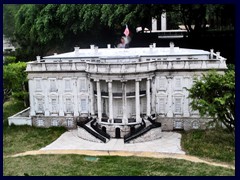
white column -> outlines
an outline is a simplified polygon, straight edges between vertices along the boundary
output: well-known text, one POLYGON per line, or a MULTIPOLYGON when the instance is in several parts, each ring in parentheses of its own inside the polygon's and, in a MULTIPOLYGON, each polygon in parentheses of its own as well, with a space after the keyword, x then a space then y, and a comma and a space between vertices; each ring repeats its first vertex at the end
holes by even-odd
POLYGON ((153 77, 152 82, 151 80, 152 90, 152 95, 151 100, 152 104, 151 102, 152 109, 151 110, 151 114, 155 114, 156 112, 156 88, 157 86, 156 85, 158 78, 155 77, 157 76, 153 77))
POLYGON ((32 116, 36 115, 35 110, 35 109, 34 106, 35 108, 34 101, 34 95, 33 97, 34 93, 34 91, 35 87, 34 89, 34 83, 33 79, 29 79, 28 83, 29 87, 29 94, 30 108, 30 116, 32 116))
POLYGON ((172 82, 173 76, 167 76, 168 83, 168 87, 167 91, 168 95, 168 108, 167 111, 168 109, 167 116, 168 117, 173 117, 172 106, 172 82))
POLYGON ((147 116, 150 116, 151 115, 151 111, 150 98, 150 80, 151 79, 147 78, 146 85, 146 93, 147 107, 147 111, 146 109, 147 116))
POLYGON ((63 99, 64 87, 64 82, 62 78, 59 78, 58 81, 58 86, 59 100, 59 116, 64 116, 64 109, 63 111, 64 107, 63 99))
POLYGON ((109 104, 109 119, 112 120, 113 120, 113 100, 112 85, 112 81, 108 81, 108 90, 109 104))
POLYGON ((98 80, 96 81, 97 85, 97 100, 98 114, 98 121, 100 122, 102 118, 102 114, 101 99, 101 93, 100 84, 100 80, 98 80))
POLYGON ((121 122, 125 124, 129 122, 126 121, 128 121, 127 116, 127 105, 126 90, 126 81, 122 81, 122 99, 123 113, 123 122, 121 122))
POLYGON ((136 122, 141 122, 140 113, 140 101, 139 86, 139 80, 136 80, 135 83, 135 100, 136 114, 136 122))
POLYGON ((95 100, 93 85, 94 82, 91 80, 90 81, 90 104, 91 102, 90 106, 91 112, 91 116, 94 116, 95 115, 94 106, 94 98, 95 100))

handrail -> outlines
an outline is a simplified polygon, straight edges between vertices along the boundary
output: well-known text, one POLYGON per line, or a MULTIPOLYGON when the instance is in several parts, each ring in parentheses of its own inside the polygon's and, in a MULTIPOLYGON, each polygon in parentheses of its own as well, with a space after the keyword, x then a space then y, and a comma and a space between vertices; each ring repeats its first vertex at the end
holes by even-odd
POLYGON ((128 133, 124 136, 124 140, 135 134, 139 132, 146 127, 146 124, 144 120, 142 118, 142 124, 137 128, 136 128, 134 133, 128 132, 130 133, 128 133))
POLYGON ((99 139, 103 142, 106 143, 106 138, 100 135, 88 127, 84 124, 78 124, 78 126, 82 127, 84 129, 89 133, 98 139, 99 139))
MULTIPOLYGON (((118 96, 122 96, 122 93, 120 92, 114 92, 112 93, 114 97, 118 96)), ((109 92, 101 91, 101 96, 109 96, 109 92)), ((127 91, 126 96, 135 96, 135 91, 133 92, 128 92, 127 91)), ((140 95, 145 95, 146 94, 146 90, 142 90, 140 91, 139 92, 140 95)), ((95 89, 94 91, 94 95, 97 95, 97 91, 95 89)))
POLYGON ((108 139, 110 139, 110 135, 106 133, 97 127, 98 126, 93 124, 97 121, 96 120, 95 118, 90 124, 93 129, 101 135, 108 139))
MULTIPOLYGON (((148 120, 152 123, 151 125, 147 126, 148 127, 142 129, 142 128, 134 133, 130 135, 130 133, 128 133, 128 134, 124 136, 124 143, 130 142, 129 141, 134 139, 142 135, 143 135, 150 130, 154 128, 161 127, 161 123, 153 121, 150 117, 148 117, 148 120), (151 119, 150 121, 149 118, 151 119)), ((145 124, 144 120, 143 121, 145 124)))

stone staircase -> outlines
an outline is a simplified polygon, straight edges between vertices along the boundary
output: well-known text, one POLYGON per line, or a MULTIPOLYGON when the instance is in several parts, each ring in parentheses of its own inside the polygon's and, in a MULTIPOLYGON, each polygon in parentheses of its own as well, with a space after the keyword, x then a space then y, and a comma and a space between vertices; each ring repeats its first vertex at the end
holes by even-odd
POLYGON ((132 134, 130 133, 124 136, 124 143, 133 143, 149 141, 157 139, 161 137, 161 123, 155 122, 155 120, 153 118, 149 117, 145 118, 143 118, 144 126, 141 127, 133 133, 132 134))
POLYGON ((78 130, 78 137, 80 137, 80 138, 94 142, 107 143, 110 139, 110 135, 104 132, 96 126, 96 119, 90 119, 89 121, 85 121, 87 122, 86 124, 77 122, 78 130))

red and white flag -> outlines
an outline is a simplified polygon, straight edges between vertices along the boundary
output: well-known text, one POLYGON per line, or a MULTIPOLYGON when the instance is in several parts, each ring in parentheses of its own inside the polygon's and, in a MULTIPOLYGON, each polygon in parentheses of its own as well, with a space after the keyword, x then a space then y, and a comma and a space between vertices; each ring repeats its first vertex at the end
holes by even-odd
POLYGON ((126 27, 124 31, 125 36, 128 36, 130 34, 127 24, 126 27))

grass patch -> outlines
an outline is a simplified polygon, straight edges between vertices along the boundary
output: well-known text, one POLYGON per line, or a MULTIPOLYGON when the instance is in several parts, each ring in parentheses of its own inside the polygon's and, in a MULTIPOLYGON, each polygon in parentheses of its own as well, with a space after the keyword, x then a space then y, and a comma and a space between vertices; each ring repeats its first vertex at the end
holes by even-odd
POLYGON ((32 150, 36 150, 41 148, 49 144, 58 138, 61 134, 65 132, 67 130, 63 127, 62 127, 40 128, 28 126, 15 126, 11 125, 13 126, 4 126, 3 131, 3 154, 5 155, 9 155, 27 151, 32 150))
POLYGON ((212 166, 201 163, 195 163, 183 160, 171 159, 160 159, 137 157, 132 157, 108 156, 99 156, 97 161, 85 161, 86 156, 80 155, 38 155, 36 156, 28 156, 11 158, 11 157, 4 158, 4 171, 3 173, 6 177, 7 175, 14 176, 25 176, 23 175, 32 176, 78 176, 224 176, 235 176, 235 170, 220 167, 212 166))
POLYGON ((181 132, 182 134, 181 146, 188 154, 197 156, 209 159, 209 158, 214 160, 216 161, 220 161, 232 164, 235 164, 235 141, 233 136, 225 130, 223 129, 209 129, 207 130, 194 130, 186 132, 181 132))
MULTIPOLYGON (((4 175, 29 176, 39 175, 74 176, 147 176, 210 176, 234 175, 235 171, 230 169, 212 166, 201 163, 195 163, 183 160, 171 159, 160 159, 137 157, 102 156, 101 155, 97 161, 85 161, 86 156, 76 155, 44 155, 17 157, 6 157, 6 155, 10 155, 26 151, 39 149, 49 144, 60 136, 60 135, 67 130, 63 127, 41 128, 26 126, 8 126, 7 122, 7 118, 25 108, 21 102, 13 102, 11 101, 4 103, 3 150, 3 155, 4 175)), ((186 151, 190 154, 202 157, 209 158, 232 163, 235 159, 235 153, 234 140, 225 132, 218 132, 211 130, 198 130, 196 131, 182 132, 182 145, 185 151, 186 151)))
POLYGON ((22 126, 8 126, 7 118, 12 115, 24 109, 25 109, 22 102, 16 101, 9 101, 5 103, 4 102, 3 109, 4 114, 3 133, 3 154, 5 155, 9 155, 27 151, 32 150, 36 150, 45 146, 49 144, 58 138, 62 133, 66 131, 67 130, 63 127, 42 128, 27 126, 28 125, 22 126))

